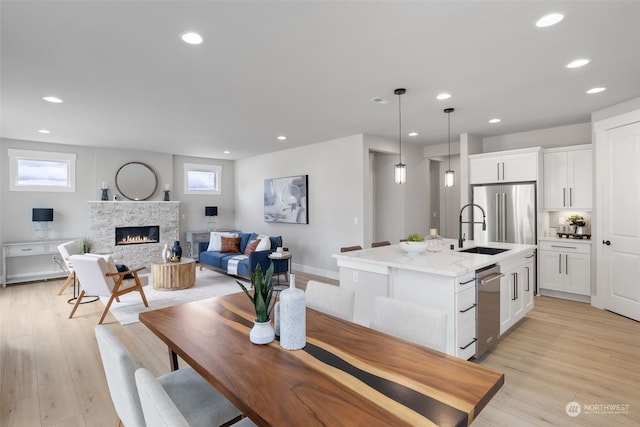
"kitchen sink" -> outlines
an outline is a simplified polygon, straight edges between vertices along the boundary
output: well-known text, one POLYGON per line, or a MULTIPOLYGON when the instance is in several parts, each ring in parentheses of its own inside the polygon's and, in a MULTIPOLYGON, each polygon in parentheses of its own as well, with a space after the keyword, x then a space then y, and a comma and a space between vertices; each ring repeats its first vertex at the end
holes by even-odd
POLYGON ((494 255, 510 250, 508 249, 497 248, 477 246, 476 247, 466 248, 468 249, 459 250, 459 252, 473 253, 487 255, 494 255))

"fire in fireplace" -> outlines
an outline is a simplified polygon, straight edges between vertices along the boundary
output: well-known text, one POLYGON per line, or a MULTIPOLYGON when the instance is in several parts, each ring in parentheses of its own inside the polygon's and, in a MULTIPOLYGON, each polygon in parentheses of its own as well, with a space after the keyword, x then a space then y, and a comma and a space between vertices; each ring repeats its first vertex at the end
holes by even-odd
POLYGON ((115 227, 115 244, 118 245, 145 244, 150 243, 155 243, 159 242, 159 226, 139 226, 135 227, 115 227))

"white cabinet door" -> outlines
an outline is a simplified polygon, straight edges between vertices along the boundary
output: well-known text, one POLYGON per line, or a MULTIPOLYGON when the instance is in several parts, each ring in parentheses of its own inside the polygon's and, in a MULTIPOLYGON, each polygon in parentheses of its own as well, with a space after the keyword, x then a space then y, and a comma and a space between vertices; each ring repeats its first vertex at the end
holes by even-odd
POLYGON ((500 280, 500 335, 504 334, 513 324, 511 302, 512 297, 511 293, 513 288, 512 275, 512 271, 508 271, 500 280))
POLYGON ((526 281, 524 267, 520 267, 519 269, 512 273, 511 305, 511 314, 513 325, 522 318, 524 317, 524 285, 526 281))
POLYGON ((543 186, 544 190, 544 207, 547 209, 563 209, 567 207, 567 179, 568 169, 566 152, 553 152, 543 154, 544 163, 543 165, 544 173, 543 171, 544 182, 543 186))
POLYGON ((569 197, 569 202, 568 206, 575 209, 583 209, 590 210, 592 206, 592 149, 580 150, 568 152, 568 175, 569 197))
POLYGON ((470 159, 470 184, 481 184, 498 182, 500 180, 499 159, 498 157, 482 157, 480 158, 474 158, 470 159))
POLYGON ((592 206, 592 149, 587 149, 549 152, 543 155, 544 199, 544 208, 549 209, 564 209, 568 208, 590 210, 592 206))
POLYGON ((523 268, 523 281, 524 279, 523 288, 524 286, 523 292, 524 314, 528 313, 533 307, 534 303, 534 297, 533 299, 535 284, 535 275, 534 258, 532 255, 531 258, 527 258, 527 262, 523 268))
POLYGON ((562 253, 555 251, 550 251, 540 250, 540 288, 559 291, 563 291, 564 278, 562 272, 562 253))
POLYGON ((563 254, 564 260, 564 270, 565 275, 564 282, 564 291, 584 295, 591 295, 590 274, 590 254, 574 253, 567 253, 563 254))
POLYGON ((501 181, 508 182, 537 181, 537 153, 520 153, 522 154, 503 155, 501 159, 501 181))

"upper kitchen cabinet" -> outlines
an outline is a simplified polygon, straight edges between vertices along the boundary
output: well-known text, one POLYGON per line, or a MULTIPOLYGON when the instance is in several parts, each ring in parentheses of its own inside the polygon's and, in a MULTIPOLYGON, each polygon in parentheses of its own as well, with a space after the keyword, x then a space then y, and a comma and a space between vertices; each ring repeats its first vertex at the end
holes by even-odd
POLYGON ((479 154, 469 156, 470 168, 470 184, 479 184, 509 182, 538 181, 538 162, 540 148, 536 148, 479 154))
POLYGON ((587 210, 592 210, 592 150, 589 144, 579 146, 545 150, 543 155, 544 199, 544 208, 550 210, 576 209, 587 210))

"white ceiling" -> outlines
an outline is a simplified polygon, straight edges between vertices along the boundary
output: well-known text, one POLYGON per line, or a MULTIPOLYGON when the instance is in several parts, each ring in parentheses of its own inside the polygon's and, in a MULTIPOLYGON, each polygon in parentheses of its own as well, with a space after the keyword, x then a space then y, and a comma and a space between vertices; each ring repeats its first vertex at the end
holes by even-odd
POLYGON ((404 141, 424 145, 447 142, 446 106, 457 108, 451 117, 452 134, 466 132, 487 136, 588 122, 591 112, 640 96, 640 1, 577 1, 555 2, 529 1, 345 1, 339 2, 317 1, 198 1, 1 1, 1 137, 69 144, 127 148, 207 157, 235 159, 360 133, 374 134, 398 140, 398 104, 393 89, 404 86, 408 91, 402 98, 403 133, 419 131, 419 137, 402 136, 404 141), (564 10, 568 17, 555 27, 537 29, 533 22, 546 12, 564 10), (198 47, 184 44, 178 36, 187 29, 201 32, 206 42, 198 47), (568 70, 563 65, 581 56, 593 61, 583 69, 568 70), (65 100, 61 105, 42 102, 44 95, 55 95, 65 100), (604 93, 588 96, 585 91, 595 86, 608 87, 604 93), (451 99, 439 102, 434 96, 443 91, 453 94, 451 99), (386 106, 368 101, 375 96, 391 100, 386 106), (498 116, 503 122, 493 126, 487 121, 498 116), (47 136, 37 132, 39 128, 52 131, 47 136), (289 138, 283 142, 275 138, 282 134, 289 138))

